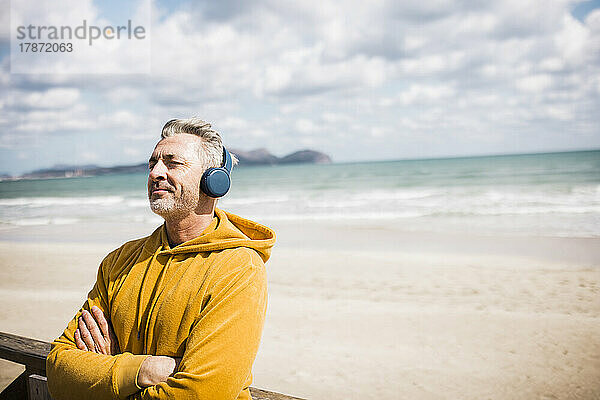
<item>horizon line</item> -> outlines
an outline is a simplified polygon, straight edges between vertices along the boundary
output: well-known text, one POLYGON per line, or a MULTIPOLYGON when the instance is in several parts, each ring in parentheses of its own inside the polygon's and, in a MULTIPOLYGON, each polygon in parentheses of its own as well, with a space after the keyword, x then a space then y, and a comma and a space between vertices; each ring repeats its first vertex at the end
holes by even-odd
POLYGON ((524 152, 508 153, 489 153, 466 155, 454 155, 432 156, 419 157, 415 158, 411 157, 405 158, 383 159, 375 160, 362 160, 348 161, 332 162, 332 164, 366 163, 381 162, 410 161, 442 160, 451 159, 477 158, 494 157, 517 156, 537 155, 556 154, 570 153, 593 152, 600 151, 600 148, 595 148, 591 149, 561 150, 524 152))
MULTIPOLYGON (((365 163, 379 163, 403 161, 416 161, 441 160, 475 158, 495 157, 518 156, 538 155, 571 153, 592 152, 600 151, 600 148, 594 148, 592 149, 561 150, 528 152, 504 153, 489 153, 466 155, 452 155, 436 156, 414 157, 387 159, 337 161, 333 161, 329 164, 342 164, 365 163)), ((145 163, 145 161, 129 164, 118 164, 109 166, 105 166, 93 164, 87 164, 96 168, 105 168, 126 167, 139 165, 145 163)), ((277 164, 273 165, 269 164, 259 164, 257 165, 239 165, 244 168, 251 167, 275 166, 288 165, 295 165, 293 164, 277 164)), ((40 168, 36 170, 24 172, 18 175, 8 175, 12 178, 19 178, 26 174, 39 170, 50 169, 54 166, 44 168, 40 168)), ((66 165, 65 168, 76 167, 79 165, 66 165)), ((322 164, 314 163, 320 165, 328 165, 322 164)))

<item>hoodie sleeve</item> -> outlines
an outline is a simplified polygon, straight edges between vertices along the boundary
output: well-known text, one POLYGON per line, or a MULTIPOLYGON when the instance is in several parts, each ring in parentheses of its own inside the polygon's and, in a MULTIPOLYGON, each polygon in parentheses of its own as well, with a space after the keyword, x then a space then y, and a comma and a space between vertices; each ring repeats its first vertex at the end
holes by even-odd
POLYGON ((258 349, 265 317, 267 301, 266 276, 264 264, 255 251, 246 248, 236 250, 233 257, 217 271, 210 282, 214 282, 202 299, 203 306, 190 332, 181 362, 176 373, 165 382, 149 387, 134 395, 134 399, 236 399, 242 390, 246 389, 251 381, 251 369, 258 349))
POLYGON ((149 355, 134 355, 130 353, 124 353, 112 356, 79 350, 75 344, 74 335, 77 326, 77 322, 83 309, 90 311, 91 307, 95 305, 100 308, 105 315, 111 315, 108 311, 107 290, 103 272, 111 266, 117 252, 116 250, 105 258, 101 264, 98 273, 97 280, 82 308, 69 323, 62 335, 52 343, 52 347, 46 361, 46 368, 49 390, 54 400, 80 399, 84 398, 88 400, 99 399, 124 398, 140 390, 136 383, 136 377, 142 362, 149 355))

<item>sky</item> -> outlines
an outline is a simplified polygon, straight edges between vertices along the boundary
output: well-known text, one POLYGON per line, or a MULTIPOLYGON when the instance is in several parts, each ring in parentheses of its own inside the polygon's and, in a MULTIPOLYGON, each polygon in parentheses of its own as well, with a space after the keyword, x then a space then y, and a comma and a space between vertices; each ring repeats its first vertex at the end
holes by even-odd
POLYGON ((322 151, 338 162, 592 149, 600 149, 600 1, 480 1, 414 0, 404 1, 263 0, 183 1, 143 0, 136 2, 69 0, 48 3, 0 0, 0 172, 14 175, 58 164, 124 165, 147 161, 166 120, 196 116, 211 122, 229 148, 244 150, 266 148, 278 157, 306 148, 322 151), (104 48, 102 43, 77 48, 66 62, 45 66, 42 55, 27 62, 40 73, 16 73, 15 48, 10 46, 17 21, 80 19, 80 15, 101 26, 130 20, 147 28, 143 47, 127 48, 127 41, 113 41, 115 51, 101 57, 88 51, 104 48), (102 72, 104 67, 120 73, 102 72))

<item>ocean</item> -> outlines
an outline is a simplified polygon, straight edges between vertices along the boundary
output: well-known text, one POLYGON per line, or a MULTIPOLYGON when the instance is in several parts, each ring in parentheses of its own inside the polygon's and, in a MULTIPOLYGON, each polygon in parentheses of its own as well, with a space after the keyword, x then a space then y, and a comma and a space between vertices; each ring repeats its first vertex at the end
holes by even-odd
MULTIPOLYGON (((233 175, 233 185, 229 194, 218 203, 220 208, 265 223, 284 221, 308 222, 318 220, 360 224, 364 223, 391 222, 408 231, 468 232, 485 235, 490 234, 577 237, 600 237, 600 151, 575 152, 373 162, 247 167, 235 168, 233 175)), ((0 181, 0 238, 6 238, 23 227, 82 226, 98 223, 134 223, 155 226, 161 223, 161 219, 149 210, 146 195, 146 173, 78 178, 8 181, 0 181)))

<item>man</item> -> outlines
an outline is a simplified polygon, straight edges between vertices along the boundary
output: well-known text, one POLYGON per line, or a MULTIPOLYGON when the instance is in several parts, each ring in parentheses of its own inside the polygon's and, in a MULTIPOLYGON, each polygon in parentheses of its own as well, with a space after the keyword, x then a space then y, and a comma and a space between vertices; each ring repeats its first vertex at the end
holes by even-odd
POLYGON ((148 237, 128 242, 108 255, 100 265, 96 282, 83 306, 53 345, 47 360, 48 387, 54 399, 100 399, 121 398, 150 399, 250 399, 251 368, 258 348, 266 310, 267 295, 264 263, 269 257, 275 238, 273 230, 216 208, 217 198, 227 191, 229 184, 229 171, 236 160, 223 148, 220 137, 205 121, 193 118, 185 120, 172 120, 167 123, 149 161, 148 194, 152 211, 163 217, 166 222, 148 237))

